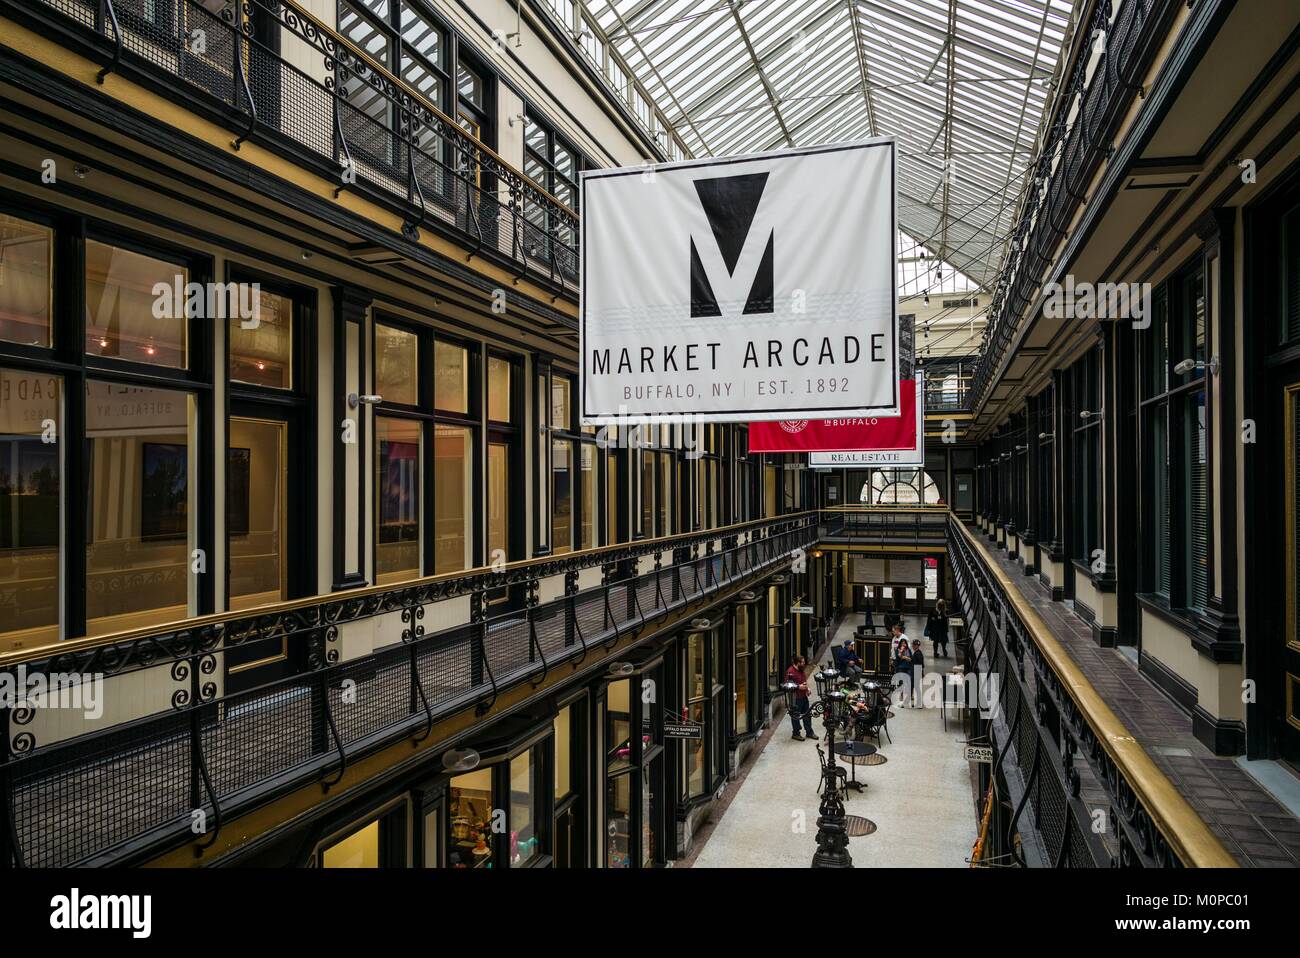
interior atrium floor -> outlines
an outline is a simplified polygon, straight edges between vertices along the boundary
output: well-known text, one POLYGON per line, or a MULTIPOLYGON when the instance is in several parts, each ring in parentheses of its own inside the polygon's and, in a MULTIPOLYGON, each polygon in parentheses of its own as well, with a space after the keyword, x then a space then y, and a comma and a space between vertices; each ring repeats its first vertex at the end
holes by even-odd
MULTIPOLYGON (((884 764, 857 767, 856 778, 867 786, 860 792, 848 791, 846 813, 867 818, 877 826, 873 834, 850 838, 849 849, 856 867, 964 867, 976 837, 977 819, 969 766, 962 749, 964 734, 950 711, 946 728, 938 709, 895 707, 879 752, 888 759, 884 764)), ((820 799, 817 790, 820 772, 816 748, 811 741, 792 740, 788 717, 783 714, 760 752, 750 761, 736 793, 712 827, 692 867, 808 867, 816 848, 816 824, 820 799)), ((850 636, 862 617, 852 614, 838 626, 835 642, 850 636)), ((921 637, 924 620, 908 615, 908 636, 921 637)), ((945 671, 955 663, 950 656, 933 664, 945 671)), ((930 642, 922 637, 923 651, 930 654, 930 642)), ((824 737, 820 720, 814 719, 815 730, 824 737)))

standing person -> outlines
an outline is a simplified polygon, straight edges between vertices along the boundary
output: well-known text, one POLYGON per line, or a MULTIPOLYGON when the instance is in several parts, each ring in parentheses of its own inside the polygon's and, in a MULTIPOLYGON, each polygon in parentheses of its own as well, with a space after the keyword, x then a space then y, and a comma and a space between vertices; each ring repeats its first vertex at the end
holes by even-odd
MULTIPOLYGON (((893 684, 895 688, 911 682, 911 652, 910 645, 902 629, 901 623, 895 623, 892 627, 894 637, 893 670, 894 675, 893 684)), ((907 707, 907 701, 910 696, 910 689, 904 687, 900 707, 907 707)))
POLYGON ((792 739, 801 741, 805 740, 805 735, 800 733, 800 718, 808 740, 817 738, 812 728, 811 707, 806 672, 806 659, 800 655, 796 655, 786 673, 786 681, 797 685, 793 708, 790 714, 793 734, 792 739))
POLYGON ((924 658, 920 638, 912 641, 911 657, 913 704, 918 707, 923 705, 921 689, 923 676, 924 658))
POLYGON ((948 633, 948 615, 944 599, 939 599, 928 617, 924 634, 932 641, 932 649, 936 657, 941 656, 947 657, 948 633))

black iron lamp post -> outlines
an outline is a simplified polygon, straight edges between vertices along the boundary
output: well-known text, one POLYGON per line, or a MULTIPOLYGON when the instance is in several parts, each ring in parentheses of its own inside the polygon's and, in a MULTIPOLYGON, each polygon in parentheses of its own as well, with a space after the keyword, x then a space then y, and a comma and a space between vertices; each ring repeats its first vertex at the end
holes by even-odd
MULTIPOLYGON (((822 700, 824 724, 827 732, 828 754, 824 771, 823 795, 819 810, 816 852, 812 862, 813 868, 852 868, 853 864, 848 849, 847 822, 843 799, 844 791, 841 786, 841 771, 838 766, 835 753, 835 730, 842 721, 847 708, 845 692, 832 690, 825 693, 822 700)), ((825 683, 833 684, 829 677, 825 683)))

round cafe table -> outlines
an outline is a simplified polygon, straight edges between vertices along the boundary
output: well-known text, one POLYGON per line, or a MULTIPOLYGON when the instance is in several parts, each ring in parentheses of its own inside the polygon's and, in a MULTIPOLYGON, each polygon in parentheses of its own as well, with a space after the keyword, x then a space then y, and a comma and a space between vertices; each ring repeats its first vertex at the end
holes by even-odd
POLYGON ((877 747, 864 742, 849 741, 836 743, 833 750, 835 755, 849 759, 852 766, 851 781, 845 782, 845 786, 860 791, 866 786, 856 781, 856 772, 857 762, 852 760, 862 757, 867 757, 873 755, 878 751, 877 747))

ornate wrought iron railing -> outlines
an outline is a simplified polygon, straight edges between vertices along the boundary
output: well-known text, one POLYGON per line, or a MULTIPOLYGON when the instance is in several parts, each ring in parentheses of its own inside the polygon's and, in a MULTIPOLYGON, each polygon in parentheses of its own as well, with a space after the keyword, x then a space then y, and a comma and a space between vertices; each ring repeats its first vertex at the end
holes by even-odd
POLYGON ((1114 133, 1131 99, 1140 93, 1138 79, 1153 57, 1176 5, 1165 0, 1117 0, 1100 0, 1089 23, 1078 31, 1079 54, 1056 107, 1054 120, 1040 154, 1029 174, 1029 186, 993 296, 972 388, 972 405, 977 408, 987 399, 995 375, 1016 332, 1079 207, 1087 200, 1091 179, 1111 154, 1114 133), (1102 51, 1094 66, 1090 50, 1102 51), (1077 102, 1077 114, 1070 109, 1077 102))
POLYGON ((1041 837, 1046 864, 1065 867, 1120 866, 1128 867, 1175 866, 1219 867, 1236 865, 1228 852, 1101 698, 1038 615, 987 554, 972 531, 951 516, 948 552, 967 629, 967 668, 998 676, 1000 720, 991 726, 999 767, 1013 756, 1021 777, 1014 815, 1006 824, 1010 831, 1027 821, 1041 837), (1079 796, 1084 791, 1109 799, 1106 809, 1090 808, 1079 796))
POLYGON ((0 688, 30 688, 35 675, 48 684, 65 675, 116 684, 109 709, 153 695, 155 711, 93 731, 60 739, 59 713, 11 701, 0 706, 0 866, 58 866, 130 862, 193 838, 193 822, 203 821, 204 844, 212 844, 231 815, 309 782, 336 783, 357 756, 408 737, 423 741, 442 717, 470 708, 483 715, 506 689, 543 682, 555 669, 579 664, 594 649, 613 645, 766 570, 775 570, 818 537, 816 512, 700 532, 425 579, 400 586, 344 592, 104 639, 71 640, 53 648, 0 657, 0 688), (244 691, 225 693, 220 686, 232 653, 260 661, 280 652, 301 665, 299 673, 244 691), (390 644, 350 659, 341 654, 346 630, 377 627, 386 621, 390 644), (447 626, 452 604, 468 601, 469 622, 447 626), (582 589, 583 571, 599 573, 599 583, 582 589), (509 610, 493 614, 490 602, 505 596, 509 610))
POLYGON ((81 45, 87 54, 105 63, 98 79, 118 72, 178 95, 231 130, 235 150, 250 140, 306 162, 336 184, 335 197, 346 191, 360 192, 400 212, 404 236, 415 240, 425 228, 448 233, 480 255, 501 261, 529 275, 571 291, 577 280, 578 217, 571 209, 449 117, 417 86, 433 79, 424 71, 401 78, 341 34, 289 0, 0 0, 19 17, 59 27, 50 33, 81 45))

